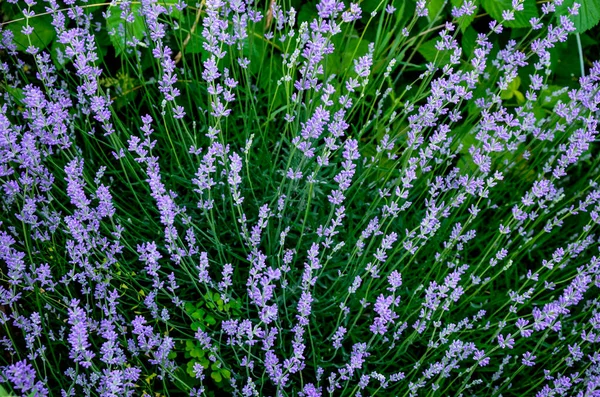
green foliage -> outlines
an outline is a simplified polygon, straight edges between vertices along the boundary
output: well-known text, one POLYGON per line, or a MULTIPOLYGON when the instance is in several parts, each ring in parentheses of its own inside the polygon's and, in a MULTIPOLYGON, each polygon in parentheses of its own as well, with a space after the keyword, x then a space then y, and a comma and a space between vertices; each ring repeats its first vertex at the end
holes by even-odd
POLYGON ((449 63, 452 52, 453 51, 447 50, 440 51, 436 48, 436 44, 442 39, 438 38, 434 38, 427 41, 418 47, 418 52, 429 62, 433 62, 439 67, 449 63))
MULTIPOLYGON (((226 304, 220 294, 216 292, 209 292, 204 295, 202 300, 197 301, 195 304, 191 302, 186 302, 184 309, 187 314, 191 317, 192 321, 190 325, 191 330, 195 332, 199 329, 205 331, 216 326, 224 319, 235 318, 239 316, 241 312, 241 300, 230 300, 226 304)), ((199 341, 193 339, 188 339, 183 341, 184 345, 184 357, 189 360, 186 365, 185 370, 187 374, 190 378, 195 378, 194 365, 199 364, 206 370, 209 370, 210 376, 219 387, 224 387, 226 383, 231 377, 231 372, 224 367, 224 363, 220 362, 210 362, 209 357, 210 351, 202 347, 199 341)))
POLYGON ((568 9, 572 7, 575 2, 580 4, 581 6, 578 11, 578 15, 570 15, 569 17, 574 23, 578 33, 582 33, 588 31, 600 23, 600 2, 597 0, 565 0, 561 6, 557 7, 557 14, 562 15, 568 15, 568 9))
POLYGON ((141 3, 132 3, 130 11, 133 15, 133 20, 131 23, 126 21, 124 17, 123 12, 119 6, 110 6, 107 12, 111 14, 106 20, 106 28, 109 34, 111 43, 117 55, 124 54, 125 49, 128 48, 128 43, 134 39, 139 40, 143 38, 145 31, 145 25, 143 17, 139 15, 141 8, 141 3))
MULTIPOLYGON (((467 29, 471 25, 475 18, 480 5, 480 0, 474 0, 474 3, 477 8, 473 14, 459 17, 457 20, 458 25, 462 32, 464 33, 467 29)), ((455 7, 460 8, 466 0, 451 0, 451 4, 455 7)))
POLYGON ((427 2, 428 17, 431 22, 433 22, 438 16, 442 11, 447 2, 447 0, 431 0, 427 2))
POLYGON ((25 51, 30 46, 43 50, 52 42, 56 35, 54 28, 52 25, 52 17, 48 15, 35 16, 27 18, 21 13, 14 19, 22 19, 11 23, 8 28, 14 33, 14 40, 18 51, 25 51), (28 26, 34 28, 33 34, 29 35, 22 34, 22 29, 28 26))
MULTIPOLYGON (((541 210, 509 238, 496 233, 500 222, 512 222, 511 208, 559 151, 526 131, 513 153, 491 152, 491 169, 505 172, 505 185, 477 197, 469 192, 454 208, 452 190, 432 192, 439 176, 451 190, 460 178, 483 175, 472 154, 495 138, 482 133, 481 119, 500 108, 533 130, 548 130, 565 121, 554 113, 556 104, 571 102, 567 89, 577 86, 582 59, 588 69, 599 34, 590 29, 600 18, 598 2, 587 0, 574 21, 581 35, 585 56, 580 57, 574 35, 550 50, 551 73, 545 74, 536 100, 526 99, 537 59, 527 49, 528 42, 547 32, 530 33, 529 18, 540 15, 535 0, 529 0, 501 34, 488 36, 493 49, 482 74, 469 89, 472 99, 447 103, 445 98, 434 106, 450 111, 415 133, 421 109, 434 96, 432 87, 452 74, 471 73, 479 33, 487 34, 487 23, 511 8, 511 0, 476 0, 477 14, 456 19, 457 29, 448 33, 463 46, 461 62, 447 69, 451 53, 434 48, 452 7, 460 7, 465 0, 433 0, 426 3, 430 18, 415 18, 415 0, 361 1, 361 19, 342 24, 341 33, 323 36, 336 50, 325 56, 316 78, 320 89, 294 90, 304 58, 300 46, 297 65, 288 66, 300 38, 275 29, 275 21, 250 24, 248 36, 222 48, 227 53, 216 61, 219 72, 235 79, 229 117, 216 117, 209 112, 225 83, 213 88, 201 77, 212 54, 204 48, 205 1, 179 12, 172 0, 160 2, 172 11, 159 17, 166 28, 164 43, 172 49, 179 96, 168 104, 158 86, 165 66, 155 59, 139 1, 131 3, 132 23, 125 22, 119 4, 84 3, 84 12, 103 24, 93 32, 97 46, 95 66, 103 69, 93 99, 108 97, 116 132, 107 137, 98 132, 99 122, 75 89, 70 95, 75 105, 60 116, 75 120, 66 130, 75 144, 47 162, 55 178, 51 199, 39 202, 67 217, 77 211, 67 195, 65 163, 76 157, 85 158, 84 191, 94 204, 98 201, 94 171, 104 164, 107 172, 97 180, 109 185, 117 211, 97 233, 112 236, 114 225, 124 225, 122 254, 105 275, 106 258, 94 251, 90 261, 99 264, 95 274, 119 292, 119 313, 128 322, 137 315, 145 318, 157 337, 170 337, 176 343, 168 358, 174 361, 173 392, 157 366, 146 364, 153 352, 132 357, 132 364, 143 369, 135 395, 181 395, 200 385, 193 366, 203 366, 208 396, 231 392, 230 379, 245 381, 245 368, 236 367, 241 353, 225 343, 222 328, 224 320, 250 319, 255 327, 264 327, 246 293, 250 250, 264 252, 268 269, 278 270, 284 250, 295 253, 290 266, 274 284, 278 318, 270 324, 278 330, 276 351, 280 357, 291 357, 293 333, 287 326, 295 323, 303 269, 312 242, 321 249, 315 274, 313 317, 305 331, 307 374, 323 362, 328 371, 338 371, 350 357, 351 343, 369 339, 370 366, 404 371, 413 382, 418 380, 413 370, 445 359, 436 346, 442 327, 458 324, 483 308, 494 326, 455 331, 462 341, 478 334, 476 344, 498 360, 496 325, 515 314, 504 296, 529 282, 515 268, 532 269, 555 245, 552 233, 540 233, 549 214, 541 210), (173 217, 179 254, 164 239, 165 225, 149 184, 146 165, 127 150, 131 136, 142 136, 140 115, 151 114, 153 149, 165 188, 178 209, 186 209, 173 217), (397 310, 409 328, 391 349, 369 331, 370 311, 379 293, 389 293, 386 273, 393 268, 403 272, 404 284, 394 294, 402 300, 397 310), (419 315, 427 283, 443 286, 445 276, 463 262, 473 267, 460 283, 469 293, 458 302, 441 295, 449 307, 427 316, 443 325, 430 325, 422 334, 411 327, 419 315), (330 130, 332 117, 313 145, 322 165, 303 157, 294 141, 321 103, 332 100, 326 108, 349 124, 337 147, 322 139, 330 130), (239 206, 233 201, 230 156, 217 157, 210 177, 218 181, 205 198, 194 183, 209 145, 221 145, 242 157, 239 188, 245 200, 239 206), (325 229, 336 214, 327 196, 337 187, 334 178, 341 165, 344 142, 357 139, 361 158, 345 170, 355 178, 345 198, 344 226, 325 229), (193 253, 174 265, 173 258, 188 251, 188 237, 195 234, 199 251, 209 253, 211 278, 219 282, 222 263, 236 263, 231 289, 218 292, 198 282, 193 253), (145 303, 153 287, 136 246, 149 240, 158 243, 160 279, 171 272, 179 284, 176 293, 162 287, 153 297, 155 302, 145 303), (509 39, 515 40, 530 62, 503 91, 497 87, 502 74, 492 62, 509 39), (401 238, 380 268, 381 277, 371 277, 363 271, 371 266, 383 232, 396 231, 401 238), (416 236, 417 250, 407 249, 411 230, 417 230, 432 206, 447 213, 429 240, 416 236), (352 91, 345 85, 354 72, 354 61, 368 53, 369 43, 375 43, 374 64, 368 77, 352 91), (280 198, 284 200, 282 213, 270 217, 256 247, 249 248, 246 240, 263 204, 275 212, 280 198), (454 251, 447 237, 456 223, 477 232, 477 239, 454 251), (396 192, 406 183, 406 212, 398 217, 383 216, 381 206, 403 205, 396 192), (488 267, 497 247, 512 245, 510 265, 488 267), (347 294, 348 316, 342 314, 339 298, 348 292, 354 274, 366 281, 355 295, 347 294), (340 349, 331 347, 331 336, 340 324, 350 330, 340 349), (209 350, 193 336, 198 330, 222 337, 209 350), (377 216, 382 227, 369 238, 360 237, 368 222, 377 216), (441 124, 449 128, 442 150, 431 143, 441 124), (153 303, 169 311, 170 319, 159 319, 148 307, 153 303), (197 205, 200 198, 215 199, 215 206, 206 211, 197 205), (304 172, 302 180, 285 177, 288 168, 304 172), (181 105, 188 114, 181 120, 173 117, 175 105, 181 105), (219 128, 218 139, 207 138, 208 128, 219 128), (411 183, 405 171, 414 163, 415 180, 411 183), (342 94, 353 100, 346 109, 340 104, 342 94), (173 294, 185 301, 183 309, 173 304, 173 294), (484 214, 476 219, 468 212, 476 206, 484 214), (412 138, 424 142, 418 153, 411 142, 412 138), (383 10, 388 4, 398 9, 391 15, 383 10), (430 61, 439 69, 424 74, 430 61), (247 68, 237 62, 244 57, 251 61, 247 68), (126 43, 143 40, 134 50, 126 43), (482 106, 474 102, 484 97, 489 102, 482 106), (367 244, 359 250, 356 241, 367 244)), ((64 240, 70 224, 61 220, 51 242, 31 243, 30 225, 7 216, 0 228, 20 237, 15 246, 26 254, 27 264, 51 262, 53 277, 67 275, 74 267, 64 240)), ((75 66, 60 59, 67 46, 57 42, 49 15, 30 18, 32 44, 48 51, 65 87, 77 87, 75 66)), ((41 312, 49 304, 57 314, 43 326, 54 330, 69 326, 63 297, 80 297, 80 288, 70 290, 61 283, 51 294, 36 286, 23 292, 22 300, 41 312)), ((67 345, 53 337, 38 371, 52 378, 68 356, 67 345)), ((557 188, 574 203, 580 183, 589 181, 599 160, 585 157, 572 179, 557 188)), ((24 109, 24 84, 14 84, 9 78, 0 81, 1 101, 19 116, 24 109)), ((274 1, 287 12, 291 4, 299 10, 294 28, 317 17, 315 1, 274 1)), ((48 98, 57 93, 34 78, 35 57, 19 53, 27 62, 17 71, 39 87, 48 98)), ((441 395, 455 395, 468 370, 454 377, 433 379, 441 395)), ((558 201, 549 207, 566 219, 565 235, 574 235, 578 224, 567 203, 558 201)), ((260 395, 275 395, 261 366, 262 355, 253 374, 260 395)), ((559 292, 541 291, 518 312, 540 307, 559 292)), ((22 53, 30 43, 21 32, 25 20, 8 24, 22 53)), ((539 341, 541 367, 551 361, 552 341, 539 341)), ((557 137, 557 144, 567 144, 579 125, 569 123, 557 137)), ((508 375, 524 397, 534 381, 520 382, 517 371, 508 375)), ((2 4, 7 20, 19 18, 17 7, 2 4)), ((104 315, 89 295, 90 319, 104 315)), ((293 386, 316 381, 289 373, 293 386)), ((527 340, 514 349, 515 358, 530 348, 527 340)), ((118 341, 125 346, 132 330, 128 325, 118 341)), ((473 370, 491 384, 491 370, 473 370)), ((563 286, 574 273, 567 268, 561 275, 563 286)), ((15 117, 18 128, 28 129, 29 121, 15 117)), ((387 394, 371 384, 365 394, 387 394)), ((575 311, 565 320, 577 322, 584 315, 575 311)), ((253 357, 264 353, 258 345, 247 354, 253 357)), ((515 136, 509 126, 501 145, 515 136)), ((256 7, 267 16, 270 1, 256 7)), ((498 384, 498 393, 508 390, 509 381, 498 384)), ((0 385, 0 397, 14 396, 0 385)), ((49 215, 44 207, 38 219, 44 222, 49 215)), ((24 188, 18 195, 39 194, 24 188)), ((11 337, 19 341, 22 336, 10 329, 11 337)), ((355 392, 349 389, 339 390, 340 396, 355 392)))
POLYGON ((501 91, 500 95, 501 99, 506 100, 510 100, 514 98, 516 99, 517 104, 522 105, 525 103, 525 98, 523 94, 519 90, 521 83, 521 78, 518 76, 508 84, 508 89, 501 91))
MULTIPOLYGON (((512 28, 521 28, 530 27, 530 19, 539 16, 539 14, 535 0, 524 0, 524 9, 521 11, 516 11, 514 15, 514 20, 502 22, 504 26, 512 28)), ((490 16, 499 22, 503 20, 502 15, 503 11, 508 11, 512 10, 512 0, 481 0, 481 4, 485 11, 490 14, 490 16)))
POLYGON ((15 395, 6 390, 1 384, 0 386, 0 397, 15 397, 15 395))

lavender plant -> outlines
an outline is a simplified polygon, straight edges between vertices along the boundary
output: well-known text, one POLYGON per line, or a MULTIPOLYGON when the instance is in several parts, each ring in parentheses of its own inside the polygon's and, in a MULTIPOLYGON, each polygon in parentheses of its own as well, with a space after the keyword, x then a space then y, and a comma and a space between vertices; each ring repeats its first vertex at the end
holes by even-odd
POLYGON ((600 239, 600 161, 598 139, 600 63, 592 57, 598 50, 600 10, 595 0, 480 0, 366 0, 356 3, 339 1, 155 0, 97 2, 74 0, 9 0, 2 4, 0 59, 0 396, 375 396, 600 396, 600 239))

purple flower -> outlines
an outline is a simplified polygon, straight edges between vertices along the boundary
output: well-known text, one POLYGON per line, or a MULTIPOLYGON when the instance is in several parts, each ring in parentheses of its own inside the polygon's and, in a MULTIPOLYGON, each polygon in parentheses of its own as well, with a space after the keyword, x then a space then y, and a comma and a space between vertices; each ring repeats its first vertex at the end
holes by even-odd
POLYGON ((333 337, 332 338, 332 344, 335 349, 339 349, 342 345, 342 341, 347 331, 348 330, 344 327, 340 326, 336 331, 333 337))
POLYGON ((95 357, 95 354, 88 349, 92 346, 88 339, 89 338, 88 329, 88 320, 84 310, 79 305, 79 300, 73 299, 68 310, 68 322, 71 326, 71 329, 68 338, 71 348, 69 353, 69 357, 86 369, 92 366, 91 360, 95 357))

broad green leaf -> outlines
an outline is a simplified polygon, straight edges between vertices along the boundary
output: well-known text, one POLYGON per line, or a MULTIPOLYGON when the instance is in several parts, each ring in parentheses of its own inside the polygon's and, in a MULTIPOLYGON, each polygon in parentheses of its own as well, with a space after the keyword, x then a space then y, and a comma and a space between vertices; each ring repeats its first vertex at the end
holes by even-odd
POLYGON ((317 18, 317 14, 316 9, 314 5, 309 3, 305 3, 300 9, 297 15, 297 23, 299 26, 303 22, 308 22, 310 23, 313 19, 317 18))
POLYGON ((179 19, 183 16, 181 11, 175 6, 178 2, 178 0, 158 0, 157 3, 160 4, 166 8, 167 12, 168 15, 174 18, 179 19))
POLYGON ((3 386, 0 385, 0 397, 13 397, 14 395, 6 390, 3 386))
MULTIPOLYGON (((581 5, 578 11, 578 15, 570 16, 570 18, 574 23, 578 33, 582 33, 589 30, 595 26, 600 22, 600 0, 577 0, 576 2, 581 5)), ((559 15, 568 15, 568 7, 572 7, 575 0, 565 0, 563 4, 559 7, 557 7, 556 13, 559 15)))
POLYGON ((574 35, 570 35, 565 43, 558 43, 549 51, 551 55, 551 67, 555 78, 560 77, 569 80, 573 78, 576 79, 581 76, 580 61, 580 55, 578 49, 576 38, 574 35))
POLYGON ((186 371, 188 375, 195 378, 194 365, 194 364, 198 362, 197 360, 192 360, 187 363, 187 367, 186 371))
POLYGON ((189 302, 186 302, 184 306, 185 311, 189 314, 195 311, 195 307, 193 303, 189 302))
MULTIPOLYGON (((514 20, 504 22, 503 25, 506 27, 513 28, 530 27, 530 19, 539 15, 535 0, 525 0, 524 5, 524 9, 521 11, 516 11, 514 14, 514 20)), ((508 10, 508 11, 512 10, 512 0, 482 0, 482 6, 486 12, 490 14, 490 16, 499 22, 503 20, 502 12, 508 10)))
POLYGON ((211 378, 217 383, 221 382, 222 381, 222 377, 220 373, 218 372, 211 372, 211 378))
POLYGON ((140 15, 141 5, 133 3, 131 6, 131 11, 134 16, 133 23, 126 22, 122 15, 121 7, 115 6, 109 7, 110 16, 106 20, 106 26, 110 36, 110 40, 113 45, 116 55, 123 54, 128 45, 128 42, 132 41, 135 37, 138 40, 142 40, 146 29, 143 17, 140 15))
MULTIPOLYGON (((502 91, 500 95, 502 100, 508 100, 516 96, 518 97, 517 93, 520 94, 518 91, 519 86, 520 88, 521 80, 518 76, 510 82, 507 89, 502 91)), ((522 98, 522 94, 519 96, 522 98)))
POLYGON ((548 109, 552 109, 560 100, 564 103, 569 102, 569 98, 568 93, 562 86, 553 85, 549 85, 547 88, 542 90, 539 97, 539 102, 542 107, 548 109))
POLYGON ((201 358, 200 363, 205 369, 208 369, 210 364, 210 362, 206 357, 202 357, 204 358, 201 358))
POLYGON ((202 329, 204 328, 202 323, 197 321, 191 324, 190 327, 193 331, 197 331, 198 329, 202 329))
MULTIPOLYGON (((14 42, 16 45, 18 51, 26 51, 30 44, 35 47, 41 50, 45 49, 52 41, 56 34, 55 30, 51 23, 53 18, 49 15, 36 16, 30 17, 28 21, 29 26, 35 28, 29 37, 22 33, 22 29, 27 25, 27 21, 23 20, 12 22, 8 25, 14 36, 14 42)), ((24 17, 22 13, 17 16, 17 19, 24 17)))
POLYGON ((2 84, 0 87, 8 92, 8 93, 19 106, 23 106, 23 100, 25 96, 22 89, 17 87, 13 87, 9 85, 2 84))
POLYGON ((188 351, 193 350, 195 347, 195 345, 193 341, 191 340, 186 340, 186 345, 185 350, 188 351))
POLYGON ((462 46, 465 56, 469 57, 472 55, 476 45, 477 35, 477 31, 473 27, 469 26, 464 31, 461 42, 462 46))
POLYGON ((451 52, 450 50, 439 51, 435 46, 440 38, 434 38, 424 43, 418 48, 418 52, 429 62, 434 62, 438 66, 442 66, 450 62, 451 52))
POLYGON ((200 319, 204 316, 205 312, 205 311, 201 309, 197 309, 199 310, 194 311, 191 316, 194 319, 200 319))
POLYGON ((190 356, 194 358, 199 358, 203 357, 205 353, 201 348, 197 347, 194 348, 194 349, 190 351, 190 356))
POLYGON ((434 20, 433 19, 437 17, 438 15, 442 10, 446 2, 446 0, 429 0, 427 3, 428 14, 428 18, 430 22, 434 20))

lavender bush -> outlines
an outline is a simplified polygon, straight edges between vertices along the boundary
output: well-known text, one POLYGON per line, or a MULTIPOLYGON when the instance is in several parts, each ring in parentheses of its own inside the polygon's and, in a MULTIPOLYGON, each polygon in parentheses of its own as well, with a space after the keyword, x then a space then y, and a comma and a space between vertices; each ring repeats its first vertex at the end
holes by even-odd
POLYGON ((361 2, 278 0, 257 3, 251 0, 115 0, 108 3, 91 0, 9 0, 3 4, 0 55, 0 396, 448 396, 600 396, 600 186, 600 147, 598 143, 600 63, 592 58, 598 51, 600 8, 596 0, 450 0, 365 0, 361 2))

